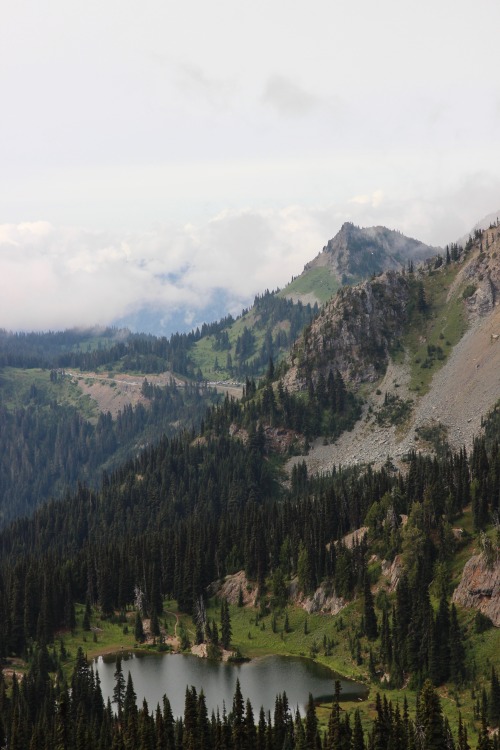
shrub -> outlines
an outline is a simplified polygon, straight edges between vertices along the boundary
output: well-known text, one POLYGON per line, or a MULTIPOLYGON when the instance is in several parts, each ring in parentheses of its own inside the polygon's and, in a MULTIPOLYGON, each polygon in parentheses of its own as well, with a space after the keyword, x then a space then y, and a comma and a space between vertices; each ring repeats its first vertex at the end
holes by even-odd
POLYGON ((475 292, 476 290, 476 286, 472 284, 468 284, 470 285, 467 285, 462 294, 463 299, 467 299, 471 297, 475 292))
POLYGON ((493 627, 493 623, 490 618, 485 615, 480 611, 477 611, 474 620, 474 628, 476 633, 482 633, 488 630, 493 627))

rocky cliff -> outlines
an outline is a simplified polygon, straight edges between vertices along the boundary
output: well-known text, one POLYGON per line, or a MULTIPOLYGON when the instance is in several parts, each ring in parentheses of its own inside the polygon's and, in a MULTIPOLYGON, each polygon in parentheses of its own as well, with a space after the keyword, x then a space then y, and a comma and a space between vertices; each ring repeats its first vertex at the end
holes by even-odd
POLYGON ((470 260, 465 266, 462 273, 462 281, 467 284, 464 292, 469 315, 472 320, 488 315, 499 301, 500 291, 500 227, 493 227, 483 231, 481 236, 477 238, 473 246, 470 260))
POLYGON ((464 568, 461 580, 453 595, 453 601, 464 607, 477 609, 490 618, 496 627, 500 627, 500 561, 496 560, 488 566, 485 556, 482 554, 471 557, 464 568))
POLYGON ((292 349, 290 359, 290 368, 285 378, 285 385, 292 390, 300 390, 306 387, 307 377, 312 376, 314 380, 322 370, 326 378, 330 370, 339 370, 345 381, 351 384, 377 380, 386 368, 390 350, 400 336, 407 317, 408 306, 411 298, 411 285, 407 277, 395 272, 390 272, 354 287, 343 287, 333 299, 323 308, 318 317, 304 332, 292 349))

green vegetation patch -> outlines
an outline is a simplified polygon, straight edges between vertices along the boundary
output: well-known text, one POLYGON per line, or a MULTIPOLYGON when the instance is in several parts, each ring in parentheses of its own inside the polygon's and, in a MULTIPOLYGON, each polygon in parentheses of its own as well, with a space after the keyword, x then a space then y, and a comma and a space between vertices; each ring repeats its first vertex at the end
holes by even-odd
POLYGON ((440 422, 430 421, 416 428, 416 438, 433 449, 437 456, 444 456, 449 449, 448 439, 448 428, 440 422))
POLYGON ((55 378, 48 369, 34 368, 30 369, 6 367, 0 371, 0 399, 4 407, 10 410, 26 407, 31 403, 35 403, 39 406, 47 406, 52 403, 76 408, 84 419, 96 419, 99 413, 97 403, 87 395, 83 393, 76 379, 58 374, 55 378))
POLYGON ((386 427, 393 425, 402 425, 410 416, 413 404, 412 399, 403 399, 397 394, 386 392, 383 405, 378 410, 376 414, 376 420, 379 425, 386 427))
POLYGON ((267 292, 260 297, 256 297, 252 308, 242 314, 239 318, 203 337, 195 342, 189 352, 189 358, 196 377, 216 381, 234 379, 244 383, 246 377, 260 377, 266 372, 271 358, 276 365, 288 351, 290 346, 305 326, 312 318, 317 308, 297 303, 271 292, 267 292))
POLYGON ((403 350, 394 353, 394 359, 399 362, 404 362, 405 352, 409 354, 410 368, 410 389, 422 395, 428 391, 433 375, 444 363, 454 347, 466 331, 467 321, 462 296, 459 290, 453 295, 452 300, 446 301, 449 291, 459 269, 456 264, 452 264, 413 280, 413 297, 409 312, 410 323, 402 339, 403 350))
POLYGON ((463 299, 468 299, 475 293, 477 286, 472 284, 468 284, 463 291, 462 296, 463 299))
MULTIPOLYGON (((349 645, 349 635, 360 619, 359 602, 353 602, 344 609, 341 614, 334 617, 328 615, 308 614, 302 607, 290 606, 282 610, 268 611, 262 614, 259 608, 230 606, 232 636, 231 640, 232 646, 244 656, 253 658, 273 654, 300 656, 312 658, 345 677, 359 681, 366 681, 367 673, 352 661, 349 645), (328 640, 332 646, 326 649, 329 655, 325 655, 325 644, 328 640), (288 633, 285 627, 288 622, 288 633)), ((207 611, 209 618, 219 620, 220 606, 213 603, 207 611)))
POLYGON ((321 305, 331 299, 340 287, 340 283, 328 268, 322 268, 313 268, 306 271, 294 280, 278 293, 280 297, 288 297, 292 295, 302 295, 313 294, 321 305))

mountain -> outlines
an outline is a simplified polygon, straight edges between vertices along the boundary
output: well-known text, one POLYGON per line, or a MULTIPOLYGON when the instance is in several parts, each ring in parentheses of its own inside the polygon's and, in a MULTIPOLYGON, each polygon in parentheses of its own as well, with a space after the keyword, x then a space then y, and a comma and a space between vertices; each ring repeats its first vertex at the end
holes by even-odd
POLYGON ((326 446, 318 441, 306 459, 311 470, 326 470, 337 464, 384 463, 388 456, 401 461, 412 450, 435 452, 465 446, 470 451, 475 436, 481 433, 482 416, 495 405, 500 395, 497 376, 500 369, 500 227, 481 231, 462 248, 454 245, 444 259, 439 256, 410 273, 400 274, 391 271, 352 288, 345 287, 325 307, 292 348, 285 383, 290 390, 305 390, 308 380, 315 384, 331 370, 339 370, 349 388, 364 394, 364 417, 351 432, 345 433, 332 445, 326 446))
POLYGON ((203 337, 194 344, 189 356, 194 368, 210 379, 257 377, 265 373, 270 357, 276 362, 282 359, 302 328, 317 311, 318 307, 330 300, 341 286, 355 284, 387 270, 401 270, 410 262, 416 262, 437 254, 437 249, 384 227, 360 228, 346 222, 339 232, 305 268, 302 274, 277 293, 267 291, 262 295, 256 297, 253 306, 214 335, 203 337))
POLYGON ((312 261, 305 265, 303 272, 281 291, 279 295, 295 300, 324 303, 343 285, 351 285, 388 270, 402 270, 410 261, 417 262, 436 255, 440 250, 382 226, 362 228, 346 221, 337 234, 312 261))
POLYGON ((485 216, 480 220, 473 226, 468 234, 464 235, 457 240, 457 244, 461 245, 465 245, 470 237, 473 237, 476 231, 482 231, 499 224, 500 214, 500 208, 498 210, 490 213, 485 216))
MULTIPOLYGON (((497 748, 496 730, 500 723, 499 650, 500 574, 498 520, 500 493, 500 409, 486 413, 498 397, 499 348, 500 232, 497 226, 478 232, 463 248, 455 245, 422 264, 386 272, 340 291, 307 325, 280 366, 270 366, 259 384, 248 377, 240 400, 227 397, 209 408, 197 425, 151 443, 106 475, 94 489, 81 481, 58 502, 44 502, 31 516, 0 528, 0 747, 37 747, 219 747, 221 736, 227 747, 328 747, 469 748, 467 730, 480 750, 497 748), (193 652, 221 658, 221 644, 238 658, 272 653, 303 655, 367 683, 378 695, 339 710, 338 691, 328 720, 322 707, 320 724, 311 698, 305 719, 292 719, 285 693, 277 698, 274 721, 261 718, 237 695, 231 712, 209 721, 202 691, 186 690, 185 723, 174 722, 167 699, 162 708, 137 707, 132 681, 125 686, 120 655, 116 659, 114 699, 117 713, 105 708, 99 683, 85 659, 107 650, 188 650, 194 640, 193 652), (232 606, 211 596, 232 578, 238 581, 232 606), (289 460, 289 454, 319 436, 309 455, 289 460), (460 415, 471 431, 465 436, 449 421, 460 415), (323 449, 331 465, 316 461, 323 449)), ((145 368, 173 360, 184 366, 202 331, 187 338, 128 337, 92 343, 69 334, 5 341, 2 363, 2 460, 16 483, 18 468, 62 424, 57 453, 38 457, 30 481, 46 463, 49 470, 66 464, 70 450, 103 455, 114 430, 112 417, 97 417, 95 438, 57 410, 64 395, 84 409, 83 389, 105 378, 107 391, 126 391, 134 385, 120 370, 127 364, 141 374, 141 397, 153 403, 136 412, 159 427, 154 401, 182 390, 174 381, 168 391, 142 378, 145 368), (11 359, 16 342, 24 346, 16 364, 11 359), (46 370, 52 359, 68 367, 46 370), (99 369, 91 375, 82 367, 91 363, 99 369)), ((290 303, 267 292, 245 316, 261 314, 269 326, 290 303)), ((225 320, 204 332, 223 351, 238 322, 225 320)), ((257 328, 259 318, 241 317, 240 348, 250 343, 243 319, 257 328)), ((127 409, 123 422, 135 416, 127 409)))

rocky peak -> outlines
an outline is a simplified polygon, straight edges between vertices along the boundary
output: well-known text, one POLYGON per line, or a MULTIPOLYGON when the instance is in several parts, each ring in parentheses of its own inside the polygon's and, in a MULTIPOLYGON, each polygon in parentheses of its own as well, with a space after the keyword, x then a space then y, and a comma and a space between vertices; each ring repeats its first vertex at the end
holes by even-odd
POLYGON ((290 361, 291 367, 285 378, 285 385, 292 390, 304 390, 309 376, 316 377, 321 370, 327 378, 330 370, 338 370, 346 382, 353 384, 377 380, 385 370, 391 346, 400 335, 407 317, 407 309, 411 293, 410 284, 406 276, 392 271, 353 287, 344 286, 330 302, 326 304, 315 321, 307 328, 292 349, 290 361))
POLYGON ((339 278, 342 284, 353 284, 374 274, 378 274, 388 270, 402 270, 410 259, 417 261, 423 260, 436 254, 438 250, 406 236, 399 232, 380 226, 361 228, 350 222, 345 222, 335 237, 331 239, 316 258, 305 266, 304 272, 316 268, 326 267, 339 278))

